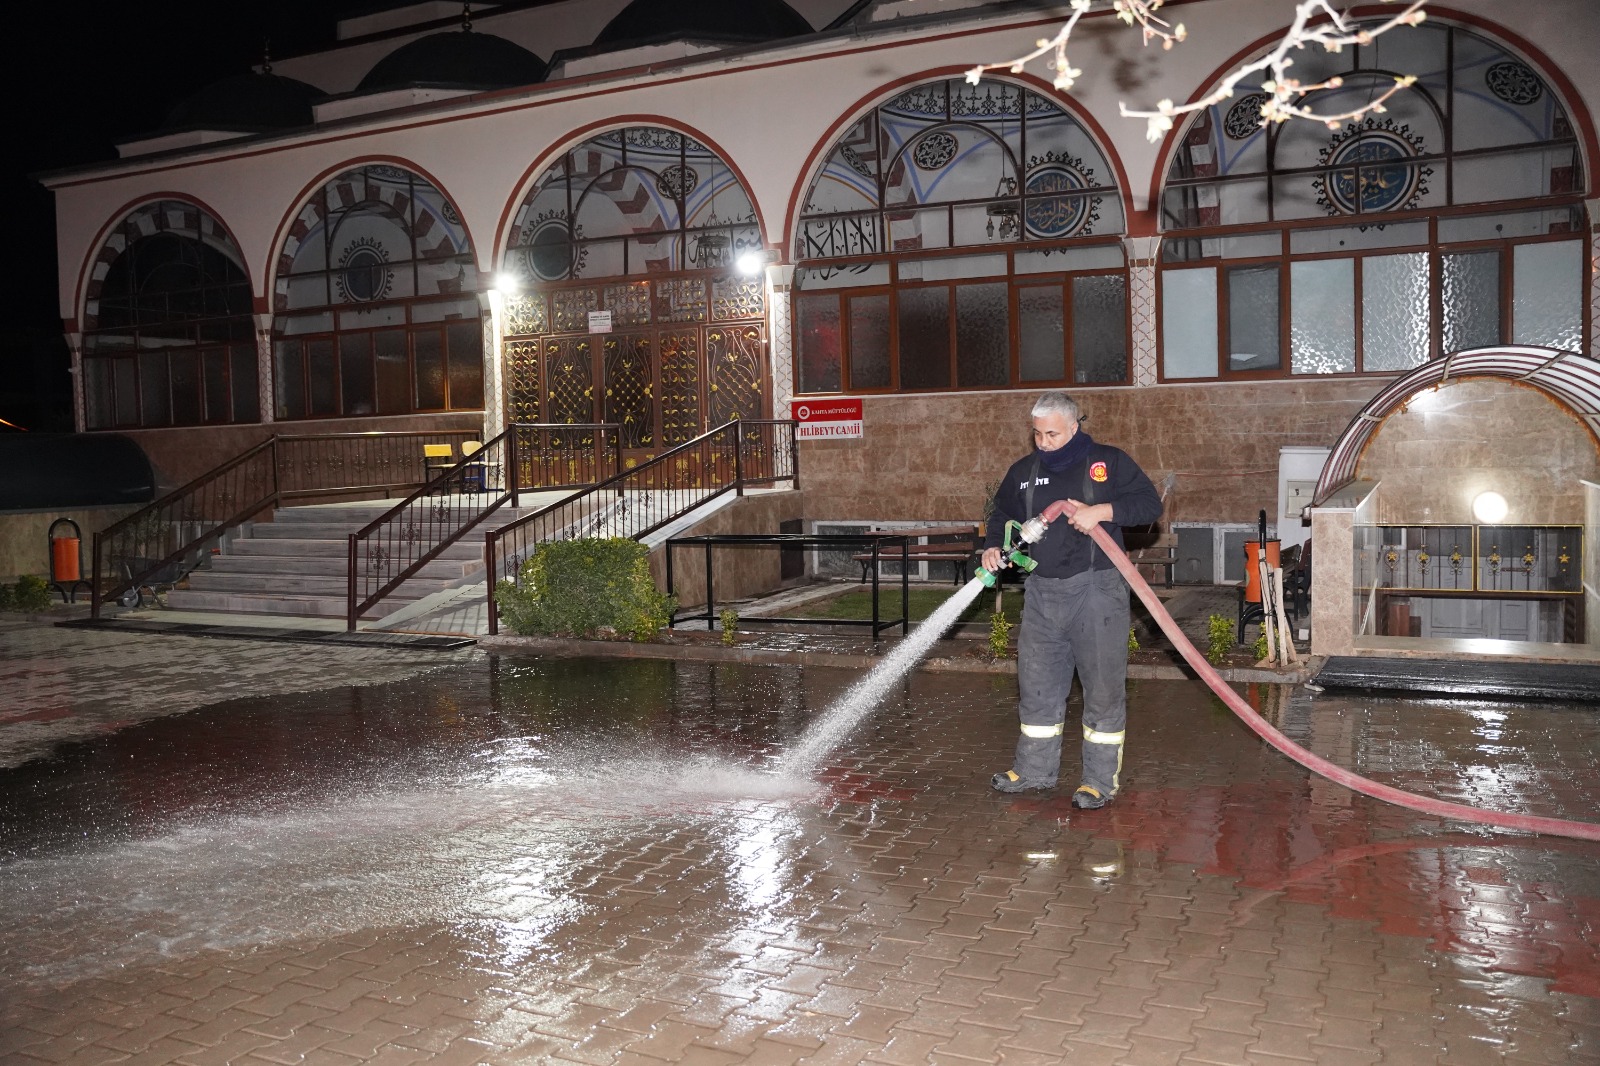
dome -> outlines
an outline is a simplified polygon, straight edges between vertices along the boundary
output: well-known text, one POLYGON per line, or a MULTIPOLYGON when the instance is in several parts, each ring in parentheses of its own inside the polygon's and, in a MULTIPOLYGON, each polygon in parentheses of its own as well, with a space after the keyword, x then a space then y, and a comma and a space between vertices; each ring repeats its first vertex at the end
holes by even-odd
POLYGON ((595 45, 613 45, 662 39, 701 38, 721 40, 765 41, 812 33, 812 26, 783 0, 706 0, 689 6, 675 0, 632 0, 605 28, 595 41, 595 45))
POLYGON ((539 56, 502 37, 468 30, 458 30, 433 34, 411 41, 379 61, 360 83, 356 92, 366 93, 418 85, 448 86, 478 89, 506 88, 540 82, 546 74, 546 64, 539 56))
POLYGON ((325 96, 317 88, 295 79, 254 71, 212 83, 179 104, 167 116, 163 129, 175 130, 208 128, 227 130, 273 130, 310 126, 313 122, 312 105, 325 96))

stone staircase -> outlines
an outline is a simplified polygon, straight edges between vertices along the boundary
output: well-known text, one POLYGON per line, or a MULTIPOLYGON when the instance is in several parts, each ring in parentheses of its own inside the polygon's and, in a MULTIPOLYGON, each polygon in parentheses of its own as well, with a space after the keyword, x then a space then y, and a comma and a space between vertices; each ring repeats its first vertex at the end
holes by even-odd
MULTIPOLYGON (((167 606, 174 609, 312 617, 344 617, 346 612, 348 536, 386 512, 395 501, 377 501, 303 506, 277 509, 271 522, 248 523, 207 565, 190 573, 187 588, 172 590, 167 597, 167 606)), ((362 617, 368 620, 379 620, 435 592, 484 580, 483 533, 526 512, 503 508, 462 539, 448 548, 362 617)))

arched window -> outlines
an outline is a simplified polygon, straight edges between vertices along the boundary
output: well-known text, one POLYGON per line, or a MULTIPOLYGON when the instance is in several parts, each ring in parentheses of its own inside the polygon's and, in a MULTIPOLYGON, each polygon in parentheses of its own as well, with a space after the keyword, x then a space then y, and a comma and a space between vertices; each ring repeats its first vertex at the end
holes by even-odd
POLYGON ((623 447, 636 458, 682 442, 734 417, 763 417, 767 412, 764 279, 735 269, 741 252, 764 247, 752 201, 730 166, 715 151, 686 134, 659 127, 629 127, 594 136, 566 152, 538 177, 516 214, 503 269, 521 282, 520 294, 506 301, 505 400, 508 420, 519 422, 620 423, 623 447))
POLYGON ((140 206, 116 227, 101 250, 88 290, 83 345, 87 428, 147 427, 257 421, 259 416, 251 289, 238 248, 217 221, 192 203, 157 200, 140 206))
POLYGON ((298 214, 280 256, 275 289, 274 388, 278 419, 397 414, 483 408, 482 321, 472 247, 453 203, 431 183, 408 170, 390 165, 365 165, 341 173, 318 189, 298 214))
POLYGON ((1111 165, 1082 125, 1059 105, 1029 89, 993 80, 975 86, 949 79, 911 88, 866 114, 835 142, 805 199, 797 235, 795 287, 797 386, 801 393, 1029 386, 1069 382, 1107 384, 1128 382, 1129 344, 1122 202, 1111 165))
POLYGON ((1418 82, 1388 99, 1385 110, 1333 128, 1300 119, 1261 129, 1259 93, 1239 96, 1200 113, 1177 145, 1162 198, 1162 376, 1169 379, 1400 371, 1447 352, 1500 343, 1531 343, 1582 351, 1587 253, 1581 205, 1585 183, 1578 145, 1566 108, 1540 73, 1498 44, 1465 30, 1431 21, 1418 28, 1396 30, 1342 53, 1310 52, 1296 59, 1295 75, 1307 82, 1338 76, 1343 85, 1311 96, 1308 105, 1325 114, 1351 110, 1411 73, 1418 82))

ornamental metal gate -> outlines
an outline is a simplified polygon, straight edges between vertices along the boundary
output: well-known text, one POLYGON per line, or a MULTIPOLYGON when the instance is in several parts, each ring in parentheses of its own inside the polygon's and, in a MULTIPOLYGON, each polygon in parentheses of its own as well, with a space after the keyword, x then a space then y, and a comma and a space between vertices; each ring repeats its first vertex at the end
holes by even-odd
POLYGON ((763 280, 698 274, 655 279, 562 286, 507 299, 504 405, 506 422, 579 423, 609 422, 619 425, 624 463, 630 466, 736 418, 769 418, 770 399, 763 280), (590 332, 593 312, 610 312, 610 332, 590 332))

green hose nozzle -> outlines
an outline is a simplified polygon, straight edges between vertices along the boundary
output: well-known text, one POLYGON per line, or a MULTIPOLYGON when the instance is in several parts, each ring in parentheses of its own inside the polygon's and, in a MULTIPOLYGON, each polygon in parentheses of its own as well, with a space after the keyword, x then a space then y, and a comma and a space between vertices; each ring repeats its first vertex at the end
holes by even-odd
MULTIPOLYGON (((1025 573, 1031 573, 1039 563, 1027 554, 1027 545, 1041 540, 1047 525, 1035 517, 1025 524, 1012 521, 1005 523, 1002 549, 1003 555, 1002 567, 1010 564, 1025 573), (1012 541, 1016 534, 1016 543, 1012 541)), ((974 574, 986 588, 995 588, 1001 579, 999 573, 979 565, 974 574)))

